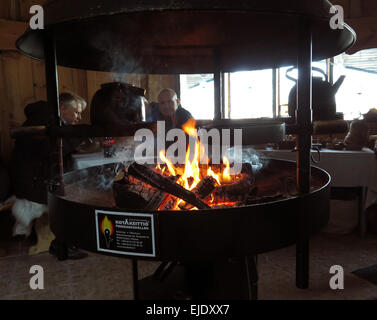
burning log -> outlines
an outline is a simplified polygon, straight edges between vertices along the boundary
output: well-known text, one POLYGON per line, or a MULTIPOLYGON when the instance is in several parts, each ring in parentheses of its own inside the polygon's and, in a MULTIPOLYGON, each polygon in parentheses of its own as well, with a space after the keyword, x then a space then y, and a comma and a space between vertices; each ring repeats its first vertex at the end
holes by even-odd
POLYGON ((206 197, 210 195, 215 188, 216 181, 213 177, 209 176, 207 176, 201 180, 198 184, 192 191, 194 193, 201 199, 205 199, 206 197))
POLYGON ((179 200, 178 198, 170 194, 167 194, 163 200, 158 208, 158 210, 162 211, 169 210, 175 210, 173 209, 177 206, 176 205, 179 200))
POLYGON ((219 186, 214 189, 213 195, 214 199, 213 203, 220 202, 231 202, 244 201, 253 190, 255 188, 252 181, 248 175, 246 175, 239 180, 233 183, 219 186))
MULTIPOLYGON (((152 210, 157 210, 163 201, 166 197, 166 193, 143 182, 129 175, 123 170, 122 170, 114 180, 113 187, 113 192, 116 203, 118 207, 127 208, 139 209, 152 210)), ((176 182, 179 178, 179 174, 178 176, 171 176, 167 178, 173 182, 176 182)))
MULTIPOLYGON (((212 192, 215 188, 216 181, 213 177, 209 176, 207 176, 201 180, 198 184, 192 191, 199 198, 203 200, 205 200, 212 192)), ((180 209, 185 210, 189 210, 193 208, 193 206, 185 202, 183 202, 183 203, 179 205, 180 209)))
POLYGON ((173 182, 169 179, 165 177, 142 165, 136 163, 132 163, 128 169, 128 174, 139 180, 140 180, 152 186, 161 190, 177 197, 191 204, 199 209, 210 209, 210 207, 202 201, 192 192, 187 190, 181 186, 173 182))
POLYGON ((114 181, 113 186, 113 190, 115 201, 118 207, 124 208, 135 209, 156 209, 159 205, 164 197, 165 193, 156 188, 150 186, 144 183, 142 183, 134 178, 126 175, 125 175, 123 171, 121 178, 114 181))

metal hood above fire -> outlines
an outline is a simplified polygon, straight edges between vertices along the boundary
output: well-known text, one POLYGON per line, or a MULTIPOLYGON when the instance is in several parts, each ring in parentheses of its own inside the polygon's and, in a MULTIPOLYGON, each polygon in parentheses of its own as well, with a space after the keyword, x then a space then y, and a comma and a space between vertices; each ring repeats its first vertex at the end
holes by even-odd
POLYGON ((298 30, 303 19, 309 21, 312 27, 313 49, 313 60, 319 60, 340 54, 352 46, 357 38, 354 32, 347 24, 343 29, 330 29, 330 3, 325 0, 272 0, 268 1, 250 0, 139 0, 51 0, 44 6, 45 20, 45 30, 28 30, 17 42, 17 47, 22 53, 37 59, 44 59, 44 32, 53 31, 56 40, 57 60, 58 65, 76 68, 101 71, 162 74, 177 73, 211 73, 215 71, 228 72, 276 67, 296 64, 298 47, 298 30))

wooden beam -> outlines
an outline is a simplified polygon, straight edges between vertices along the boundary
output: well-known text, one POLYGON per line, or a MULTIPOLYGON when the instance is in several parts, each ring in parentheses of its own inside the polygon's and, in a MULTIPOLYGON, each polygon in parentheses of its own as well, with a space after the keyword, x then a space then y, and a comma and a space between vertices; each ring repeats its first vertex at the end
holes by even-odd
POLYGON ((24 22, 6 20, 4 19, 0 19, 0 51, 17 50, 15 44, 16 40, 25 32, 28 26, 28 23, 24 22))

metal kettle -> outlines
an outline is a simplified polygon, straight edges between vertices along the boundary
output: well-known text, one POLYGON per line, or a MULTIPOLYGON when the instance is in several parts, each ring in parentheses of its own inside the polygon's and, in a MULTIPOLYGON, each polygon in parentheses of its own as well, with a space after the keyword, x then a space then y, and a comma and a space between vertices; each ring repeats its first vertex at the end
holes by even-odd
MULTIPOLYGON (((312 76, 312 101, 313 119, 314 121, 325 120, 338 120, 339 118, 336 111, 336 103, 335 96, 338 90, 343 83, 346 75, 343 75, 332 85, 328 80, 327 74, 322 70, 320 68, 312 67, 312 70, 320 72, 324 77, 316 77, 312 76)), ((296 105, 297 79, 294 78, 288 75, 296 67, 293 67, 288 69, 286 73, 286 77, 296 83, 291 90, 289 95, 288 106, 288 112, 290 117, 295 118, 296 114, 296 105)))
POLYGON ((100 89, 95 94, 92 100, 90 112, 91 120, 92 125, 102 125, 114 127, 121 127, 142 121, 143 107, 143 103, 142 99, 145 94, 145 89, 136 87, 130 84, 121 82, 111 82, 102 84, 100 89))

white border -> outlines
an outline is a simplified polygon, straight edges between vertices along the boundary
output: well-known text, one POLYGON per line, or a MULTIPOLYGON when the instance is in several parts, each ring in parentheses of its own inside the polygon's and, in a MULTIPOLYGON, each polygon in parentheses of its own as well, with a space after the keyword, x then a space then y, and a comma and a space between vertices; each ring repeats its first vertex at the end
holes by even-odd
POLYGON ((110 211, 100 210, 96 209, 95 212, 96 233, 97 241, 97 250, 100 251, 118 254, 136 256, 152 257, 156 257, 155 246, 155 241, 154 222, 154 218, 153 214, 139 213, 118 212, 114 211, 110 211), (122 251, 110 250, 100 248, 99 239, 98 213, 112 215, 131 216, 146 217, 150 217, 151 219, 152 242, 152 254, 148 254, 131 252, 122 251))

